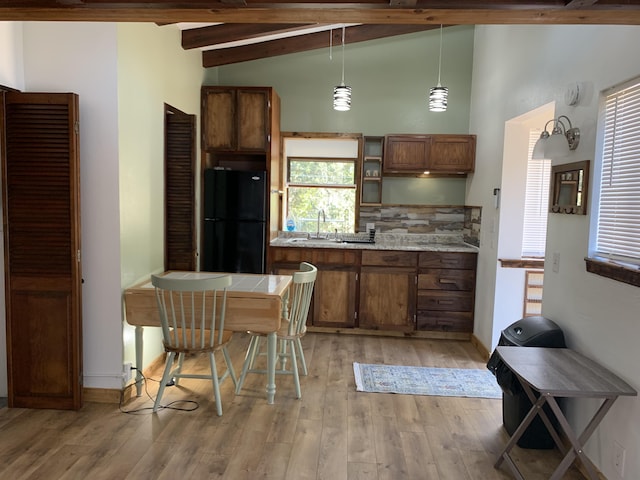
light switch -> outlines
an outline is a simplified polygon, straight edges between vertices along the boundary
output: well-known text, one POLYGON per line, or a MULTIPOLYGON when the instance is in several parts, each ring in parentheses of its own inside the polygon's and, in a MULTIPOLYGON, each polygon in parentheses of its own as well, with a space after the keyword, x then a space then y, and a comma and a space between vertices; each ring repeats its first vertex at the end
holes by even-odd
POLYGON ((552 262, 552 270, 555 274, 559 272, 560 262, 560 255, 557 251, 553 253, 552 262))

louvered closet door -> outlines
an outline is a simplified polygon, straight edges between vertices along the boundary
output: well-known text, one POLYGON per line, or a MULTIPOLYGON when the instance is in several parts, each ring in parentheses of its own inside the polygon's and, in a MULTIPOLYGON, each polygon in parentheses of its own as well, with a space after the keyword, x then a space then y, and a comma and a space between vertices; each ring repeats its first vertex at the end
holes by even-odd
POLYGON ((78 116, 78 97, 73 94, 24 94, 12 92, 5 94, 3 117, 6 143, 2 158, 2 171, 4 207, 5 262, 9 407, 76 409, 81 408, 82 365, 80 230, 79 152, 77 128, 78 116))
POLYGON ((195 173, 195 116, 186 114, 170 106, 166 106, 165 113, 165 133, 166 137, 165 154, 165 270, 196 270, 195 195, 194 177, 195 173))

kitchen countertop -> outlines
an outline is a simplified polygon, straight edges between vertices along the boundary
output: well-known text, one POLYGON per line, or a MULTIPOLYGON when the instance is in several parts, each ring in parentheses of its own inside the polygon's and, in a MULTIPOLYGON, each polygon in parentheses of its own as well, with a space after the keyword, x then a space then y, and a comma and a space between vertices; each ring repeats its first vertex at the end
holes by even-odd
POLYGON ((408 251, 467 252, 479 252, 479 248, 464 242, 461 235, 455 234, 408 234, 386 233, 375 234, 375 243, 346 243, 334 240, 334 234, 329 234, 329 239, 308 239, 306 233, 296 232, 281 232, 280 236, 270 242, 270 246, 275 247, 308 248, 332 248, 362 250, 385 250, 408 251))

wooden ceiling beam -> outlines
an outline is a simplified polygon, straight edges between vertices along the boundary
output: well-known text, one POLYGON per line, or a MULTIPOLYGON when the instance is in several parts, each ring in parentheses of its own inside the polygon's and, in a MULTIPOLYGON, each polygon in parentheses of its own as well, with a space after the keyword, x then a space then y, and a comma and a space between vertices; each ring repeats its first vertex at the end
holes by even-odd
POLYGON ((255 38, 266 35, 296 31, 315 24, 246 24, 229 23, 225 24, 197 28, 182 30, 182 48, 189 49, 204 47, 216 44, 224 43, 255 38))
POLYGON ((490 24, 589 24, 640 25, 640 0, 620 0, 616 3, 603 0, 588 8, 516 8, 512 1, 506 7, 499 3, 482 2, 486 8, 467 9, 453 8, 398 8, 384 7, 368 8, 358 7, 353 4, 336 4, 329 8, 320 8, 312 4, 287 8, 280 4, 281 8, 223 7, 217 8, 174 8, 161 4, 148 3, 146 8, 132 8, 130 4, 116 6, 112 3, 75 6, 64 6, 51 0, 29 3, 8 0, 0 4, 0 20, 13 21, 29 20, 34 21, 86 21, 170 23, 185 22, 212 23, 349 23, 426 25, 453 24, 461 25, 490 24), (33 3, 49 5, 45 7, 34 7, 33 3))
MULTIPOLYGON (((275 40, 237 47, 209 50, 203 52, 203 66, 206 68, 259 59, 329 47, 331 38, 333 45, 341 45, 342 37, 342 29, 334 29, 332 33, 326 32, 320 32, 289 38, 275 40)), ((359 25, 345 28, 345 44, 351 44, 376 39, 434 29, 440 27, 435 25, 411 25, 407 26, 387 25, 359 25)))

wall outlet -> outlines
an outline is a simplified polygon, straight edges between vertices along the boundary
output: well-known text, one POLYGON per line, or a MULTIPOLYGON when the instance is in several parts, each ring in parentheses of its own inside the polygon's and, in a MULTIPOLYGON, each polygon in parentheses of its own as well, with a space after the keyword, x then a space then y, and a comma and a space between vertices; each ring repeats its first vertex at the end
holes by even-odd
POLYGON ((128 362, 123 364, 123 370, 122 375, 124 384, 126 384, 132 380, 132 362, 128 362))
POLYGON ((555 274, 559 272, 560 264, 560 253, 556 252, 554 252, 552 258, 552 270, 555 274))
POLYGON ((623 446, 616 441, 614 441, 613 446, 613 461, 615 469, 621 479, 624 477, 624 473, 625 455, 626 452, 623 446))

